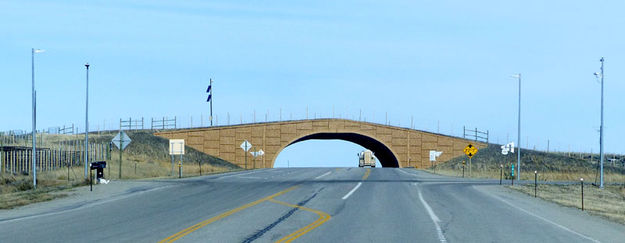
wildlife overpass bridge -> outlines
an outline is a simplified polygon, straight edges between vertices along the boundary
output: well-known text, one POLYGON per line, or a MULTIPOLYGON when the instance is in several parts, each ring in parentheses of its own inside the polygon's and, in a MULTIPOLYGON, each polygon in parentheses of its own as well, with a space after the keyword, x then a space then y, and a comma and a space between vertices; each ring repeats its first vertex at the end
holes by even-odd
POLYGON ((261 149, 265 152, 264 156, 253 160, 251 155, 248 155, 248 168, 272 168, 279 153, 288 146, 303 141, 314 139, 335 139, 353 142, 373 151, 383 167, 407 167, 426 168, 431 166, 429 159, 429 150, 443 151, 441 156, 437 158, 437 163, 445 162, 455 157, 464 155, 463 150, 468 144, 472 143, 479 148, 487 146, 486 144, 450 136, 411 129, 371 123, 342 119, 311 119, 303 120, 259 123, 201 128, 184 129, 158 132, 154 134, 169 139, 185 139, 186 145, 210 155, 226 160, 241 167, 245 167, 245 152, 239 147, 243 141, 247 140, 254 146, 250 151, 261 149))

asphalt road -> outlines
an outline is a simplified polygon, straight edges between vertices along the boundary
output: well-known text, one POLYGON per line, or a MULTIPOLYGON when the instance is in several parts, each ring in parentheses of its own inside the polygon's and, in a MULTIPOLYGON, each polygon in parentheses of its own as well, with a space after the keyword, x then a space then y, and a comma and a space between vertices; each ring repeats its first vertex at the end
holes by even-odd
MULTIPOLYGON (((625 242, 625 227, 571 208, 565 208, 505 189, 498 185, 498 181, 472 180, 439 176, 412 169, 382 168, 285 168, 281 169, 265 169, 178 180, 162 180, 146 183, 140 187, 127 189, 124 193, 91 200, 71 201, 52 207, 45 204, 35 205, 17 214, 10 211, 0 211, 0 242, 248 242, 505 242, 625 242)), ((98 185, 93 193, 102 192, 107 185, 98 185)))

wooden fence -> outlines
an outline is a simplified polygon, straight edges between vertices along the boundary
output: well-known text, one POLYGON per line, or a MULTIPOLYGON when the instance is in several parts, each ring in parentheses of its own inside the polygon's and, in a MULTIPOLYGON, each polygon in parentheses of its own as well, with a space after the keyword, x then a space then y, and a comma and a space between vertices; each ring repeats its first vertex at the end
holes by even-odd
MULTIPOLYGON (((74 141, 68 141, 46 148, 37 148, 37 156, 36 166, 38 171, 48 171, 55 170, 67 167, 79 166, 84 165, 85 149, 84 142, 76 140, 74 141)), ((33 158, 32 148, 24 146, 0 146, 0 173, 22 174, 26 175, 32 172, 33 158)), ((89 147, 89 162, 111 159, 111 147, 110 143, 92 143, 88 145, 89 147)))

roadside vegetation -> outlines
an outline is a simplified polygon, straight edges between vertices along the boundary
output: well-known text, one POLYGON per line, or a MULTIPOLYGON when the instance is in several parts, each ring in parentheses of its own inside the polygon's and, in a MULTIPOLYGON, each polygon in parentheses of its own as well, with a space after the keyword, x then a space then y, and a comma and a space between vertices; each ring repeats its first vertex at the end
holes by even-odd
MULTIPOLYGON (((607 186, 603 189, 593 186, 584 186, 584 210, 596 215, 598 215, 625 225, 625 187, 621 186, 607 186)), ((542 184, 537 187, 537 197, 565 206, 577 208, 581 210, 581 184, 562 185, 542 184)), ((534 196, 534 184, 527 184, 520 186, 509 186, 509 188, 534 196)))
POLYGON ((33 188, 32 177, 24 175, 15 175, 4 174, 0 176, 0 209, 9 209, 33 203, 51 200, 57 198, 64 197, 68 195, 65 191, 67 189, 78 186, 83 186, 89 184, 84 180, 70 181, 69 183, 61 178, 57 178, 53 173, 42 173, 38 175, 38 180, 37 190, 32 190, 33 188))
MULTIPOLYGON (((577 181, 582 178, 591 183, 598 182, 599 177, 598 170, 598 163, 596 159, 592 162, 588 159, 582 159, 578 157, 570 157, 562 153, 553 153, 523 149, 521 155, 522 166, 521 180, 534 180, 534 171, 538 172, 538 180, 545 181, 577 181)), ((510 178, 510 172, 512 162, 516 168, 516 153, 506 155, 502 155, 500 145, 490 145, 486 148, 481 148, 477 154, 472 158, 472 177, 479 178, 487 178, 500 179, 501 167, 503 164, 503 179, 510 178)), ((462 176, 462 162, 466 160, 465 171, 465 177, 469 177, 469 159, 465 156, 460 156, 429 169, 436 173, 452 176, 462 176)), ((622 166, 604 163, 605 182, 625 183, 625 168, 622 166)))
MULTIPOLYGON (((580 178, 584 178, 585 183, 584 192, 584 210, 625 225, 625 168, 617 163, 604 163, 605 188, 600 190, 597 186, 599 181, 597 154, 592 162, 590 155, 585 159, 563 153, 552 153, 530 150, 523 150, 521 154, 522 164, 522 180, 534 181, 534 170, 538 173, 537 178, 538 182, 570 182, 563 184, 539 184, 537 188, 537 197, 568 207, 581 208, 581 191, 580 178)), ((472 176, 469 176, 469 161, 466 156, 462 156, 428 169, 431 172, 451 176, 462 177, 462 162, 465 161, 465 177, 499 179, 501 175, 501 165, 503 165, 503 179, 510 180, 511 162, 516 166, 516 154, 501 155, 500 145, 491 145, 486 148, 482 148, 472 159, 472 176)), ((506 187, 534 196, 534 183, 506 187)), ((504 183, 509 184, 509 180, 504 183)))
MULTIPOLYGON (((33 190, 32 176, 20 173, 12 174, 5 171, 0 173, 0 209, 8 209, 33 203, 51 200, 68 195, 68 190, 74 187, 88 185, 89 181, 84 179, 84 164, 79 166, 65 167, 50 171, 41 170, 37 171, 37 189, 33 190)), ((151 132, 141 131, 128 131, 128 136, 133 140, 122 153, 122 179, 137 179, 178 177, 178 169, 179 155, 175 159, 174 172, 172 176, 172 166, 171 157, 168 153, 169 144, 167 139, 155 136, 151 132)), ((205 154, 190 147, 186 147, 183 158, 182 175, 186 177, 202 175, 240 170, 238 166, 216 157, 205 154)), ((106 160, 108 166, 104 170, 104 178, 110 180, 119 180, 119 151, 115 146, 110 153, 109 159, 106 160)), ((68 141, 84 141, 84 135, 44 135, 43 139, 44 143, 38 146, 42 148, 51 148, 68 141)), ((90 133, 90 143, 101 143, 108 144, 118 132, 106 132, 98 134, 90 133)))

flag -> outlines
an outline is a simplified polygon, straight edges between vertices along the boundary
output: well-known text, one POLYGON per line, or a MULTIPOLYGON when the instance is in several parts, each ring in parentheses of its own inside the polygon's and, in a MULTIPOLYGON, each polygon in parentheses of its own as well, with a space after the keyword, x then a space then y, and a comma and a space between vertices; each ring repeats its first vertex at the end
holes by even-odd
POLYGON ((210 93, 212 85, 209 85, 207 89, 206 93, 210 93))
POLYGON ((209 93, 207 100, 207 102, 210 102, 212 97, 211 93, 210 95, 209 93))

